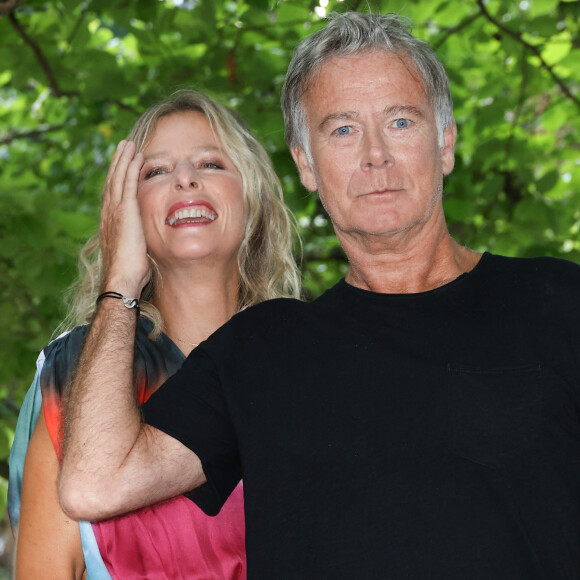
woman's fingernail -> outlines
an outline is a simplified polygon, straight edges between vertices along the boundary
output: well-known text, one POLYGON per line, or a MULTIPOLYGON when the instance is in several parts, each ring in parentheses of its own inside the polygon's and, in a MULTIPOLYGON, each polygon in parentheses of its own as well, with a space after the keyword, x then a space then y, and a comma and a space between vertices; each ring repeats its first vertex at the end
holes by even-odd
POLYGON ((127 141, 124 140, 120 141, 117 147, 118 152, 119 151, 123 151, 124 148, 126 144, 126 142, 127 141))

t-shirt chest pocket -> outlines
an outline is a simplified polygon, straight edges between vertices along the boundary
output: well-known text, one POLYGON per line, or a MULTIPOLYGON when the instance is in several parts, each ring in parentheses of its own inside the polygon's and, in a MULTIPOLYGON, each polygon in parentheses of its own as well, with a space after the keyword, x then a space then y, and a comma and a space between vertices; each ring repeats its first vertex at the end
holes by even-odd
POLYGON ((539 363, 522 366, 505 368, 484 369, 448 364, 449 439, 451 451, 465 458, 490 467, 497 467, 510 457, 525 453, 534 447, 542 416, 542 369, 539 363))

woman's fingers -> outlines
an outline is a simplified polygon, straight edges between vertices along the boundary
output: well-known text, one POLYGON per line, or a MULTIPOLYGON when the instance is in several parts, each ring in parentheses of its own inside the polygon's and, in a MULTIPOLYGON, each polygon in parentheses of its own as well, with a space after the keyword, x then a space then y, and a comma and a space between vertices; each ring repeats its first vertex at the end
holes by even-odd
POLYGON ((124 192, 124 187, 128 169, 135 157, 136 149, 135 143, 128 141, 125 144, 117 160, 109 182, 109 199, 111 203, 116 204, 122 200, 124 192))
POLYGON ((143 164, 143 153, 136 153, 136 144, 130 141, 120 143, 112 159, 106 183, 101 214, 100 235, 105 278, 115 286, 115 291, 138 297, 142 288, 149 278, 149 269, 146 244, 137 199, 140 172, 143 164))
POLYGON ((124 212, 119 211, 122 203, 136 206, 140 171, 143 164, 143 153, 136 153, 135 142, 122 142, 113 156, 106 182, 101 213, 101 229, 109 225, 114 227, 124 212))
POLYGON ((136 199, 137 195, 140 173, 143 163, 143 154, 139 152, 135 154, 135 155, 129 164, 126 171, 123 186, 123 197, 131 200, 136 199))
POLYGON ((116 149, 112 157, 110 165, 107 174, 106 183, 110 183, 109 182, 114 171, 121 154, 123 151, 127 141, 123 140, 118 143, 118 144, 116 149))
POLYGON ((112 157, 109 167, 104 186, 103 193, 103 209, 109 205, 110 201, 111 182, 118 163, 120 157, 124 149, 127 142, 123 140, 119 142, 119 143, 112 157))

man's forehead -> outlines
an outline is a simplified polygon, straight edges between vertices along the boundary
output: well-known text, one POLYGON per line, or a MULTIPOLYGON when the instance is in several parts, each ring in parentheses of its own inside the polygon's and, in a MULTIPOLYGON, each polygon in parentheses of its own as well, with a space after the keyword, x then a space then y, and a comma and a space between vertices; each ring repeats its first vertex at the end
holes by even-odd
POLYGON ((307 85, 310 86, 312 81, 322 71, 330 66, 347 66, 354 61, 358 61, 361 63, 368 63, 370 68, 374 65, 370 64, 378 59, 383 60, 387 65, 391 61, 400 63, 408 67, 410 72, 415 70, 410 57, 407 53, 401 50, 397 51, 390 50, 387 48, 367 48, 347 54, 336 54, 329 56, 320 62, 310 73, 310 79, 307 85))
POLYGON ((360 105, 370 102, 377 102, 380 109, 385 110, 390 107, 415 107, 427 101, 421 78, 408 58, 401 54, 388 51, 366 51, 348 55, 334 56, 323 62, 312 74, 302 101, 305 110, 319 113, 325 116, 333 114, 354 116, 360 105), (397 102, 381 103, 382 98, 392 97, 397 102))

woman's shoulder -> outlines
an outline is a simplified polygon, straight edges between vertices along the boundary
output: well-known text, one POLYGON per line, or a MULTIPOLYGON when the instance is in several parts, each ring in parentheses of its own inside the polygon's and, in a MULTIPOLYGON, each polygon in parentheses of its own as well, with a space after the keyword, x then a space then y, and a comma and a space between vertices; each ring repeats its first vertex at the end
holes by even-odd
POLYGON ((88 325, 83 325, 66 332, 61 335, 46 346, 41 354, 44 358, 40 376, 40 381, 44 392, 46 386, 58 393, 61 393, 65 383, 76 366, 83 342, 88 330, 88 325))
POLYGON ((180 368, 186 357, 167 336, 162 333, 155 339, 149 337, 154 325, 146 319, 141 319, 137 330, 134 357, 134 374, 135 392, 140 405, 172 375, 180 368))
MULTIPOLYGON (((58 396, 62 394, 64 386, 76 368, 90 325, 86 324, 75 328, 62 334, 46 346, 40 355, 39 360, 43 359, 40 377, 41 386, 44 394, 50 393, 58 396)), ((173 374, 181 364, 183 360, 183 356, 163 334, 156 340, 149 339, 149 334, 152 329, 152 324, 144 319, 140 319, 137 327, 134 353, 135 357, 135 365, 138 370, 139 378, 149 382, 157 383, 159 375, 166 378, 168 374, 173 374)))

